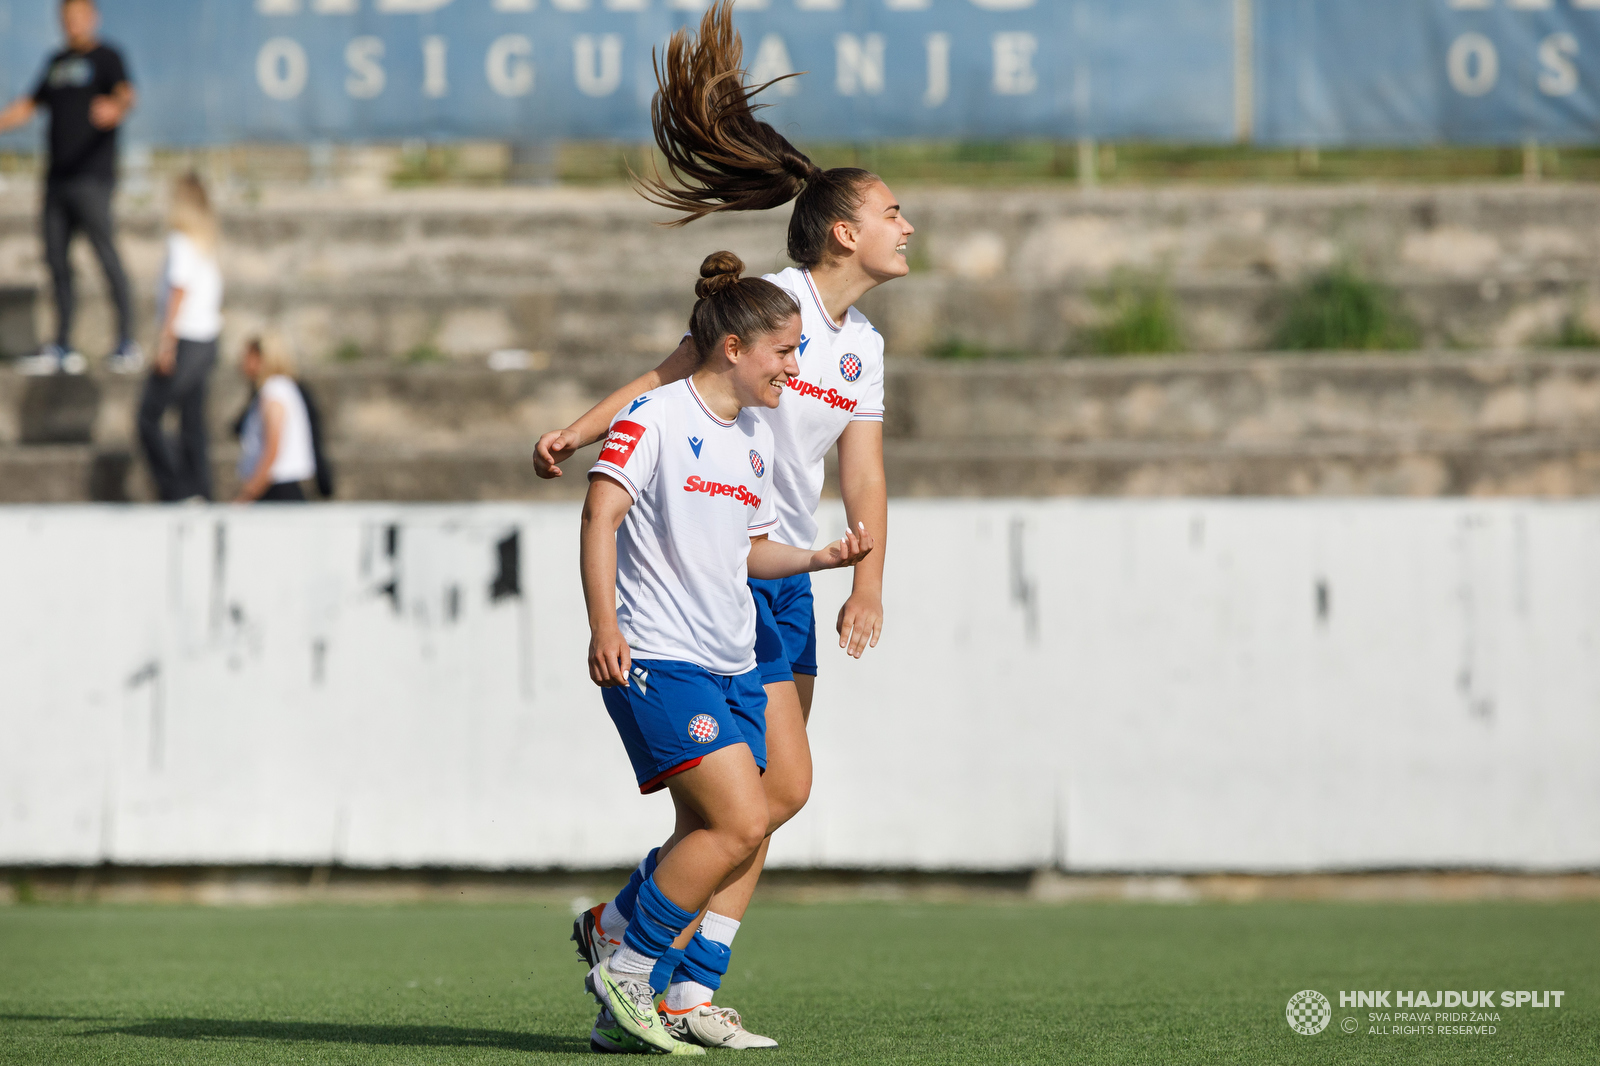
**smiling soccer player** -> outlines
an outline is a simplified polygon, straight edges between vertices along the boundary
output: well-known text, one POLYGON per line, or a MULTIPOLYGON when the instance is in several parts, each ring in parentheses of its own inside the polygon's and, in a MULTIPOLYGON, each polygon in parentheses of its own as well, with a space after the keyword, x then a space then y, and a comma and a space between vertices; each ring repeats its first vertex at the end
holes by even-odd
MULTIPOLYGON (((883 456, 884 365, 882 337, 853 305, 868 290, 909 273, 905 251, 913 230, 892 191, 875 175, 857 168, 820 169, 752 111, 751 98, 765 86, 746 87, 741 66, 742 45, 726 2, 709 9, 695 38, 681 31, 672 38, 660 68, 653 117, 657 143, 667 160, 671 178, 645 184, 650 199, 681 212, 680 225, 717 211, 765 210, 794 201, 788 229, 788 254, 797 265, 764 278, 792 296, 802 315, 794 375, 778 407, 761 415, 774 431, 775 454, 768 459, 778 518, 770 539, 806 549, 815 542, 826 452, 838 446, 841 492, 850 529, 863 527, 873 536, 876 550, 855 569, 852 592, 835 620, 841 647, 855 658, 877 643, 883 622, 882 581, 887 512, 883 456)), ((808 574, 749 582, 758 613, 756 656, 767 695, 766 738, 769 762, 762 782, 774 830, 798 812, 810 797, 812 762, 806 730, 817 669, 817 629, 808 574)), ((665 1008, 677 1031, 714 1047, 741 1038, 722 1027, 711 998, 728 966, 731 943, 760 876, 769 843, 764 840, 753 862, 715 897, 666 998, 665 1008)), ((543 434, 536 448, 535 469, 543 477, 561 477, 560 462, 601 437, 614 416, 643 393, 688 376, 698 362, 696 347, 688 338, 659 367, 616 391, 566 429, 543 434)), ((632 915, 637 886, 653 870, 654 854, 647 856, 617 899, 578 920, 573 936, 591 963, 614 944, 632 915)))
POLYGON ((590 1037, 597 1050, 630 1050, 630 1040, 676 1054, 699 1052, 700 1046, 771 1046, 772 1041, 746 1033, 732 1010, 709 1012, 695 1032, 672 1033, 658 1015, 653 994, 665 988, 713 895, 750 866, 772 828, 760 773, 767 765, 765 695, 756 661, 756 608, 745 582, 752 577, 770 580, 856 563, 871 552, 872 539, 864 528, 817 552, 768 539, 779 520, 773 482, 774 435, 760 413, 775 408, 795 370, 801 316, 791 296, 767 280, 740 278, 742 263, 730 252, 706 258, 689 327, 700 360, 692 376, 641 395, 615 419, 591 475, 583 513, 581 565, 591 632, 589 668, 633 763, 641 793, 670 790, 678 820, 653 869, 635 885, 631 917, 614 950, 593 957, 587 985, 604 1008, 590 1037))

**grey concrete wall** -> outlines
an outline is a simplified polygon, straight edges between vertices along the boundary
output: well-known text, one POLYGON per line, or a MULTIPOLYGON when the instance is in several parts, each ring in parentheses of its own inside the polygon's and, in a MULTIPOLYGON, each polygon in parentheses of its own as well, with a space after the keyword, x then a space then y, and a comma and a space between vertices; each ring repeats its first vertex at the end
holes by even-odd
MULTIPOLYGON (((1164 278, 1174 291, 1190 348, 1217 351, 1259 348, 1270 339, 1286 286, 1343 260, 1395 286, 1431 345, 1500 348, 1536 343, 1573 314, 1600 325, 1600 188, 1548 184, 1377 187, 964 190, 908 187, 897 190, 918 232, 910 245, 914 273, 863 300, 895 354, 914 354, 952 338, 998 350, 1053 356, 1072 346, 1104 312, 1095 297, 1120 270, 1164 278)), ((393 191, 273 190, 225 204, 229 334, 233 341, 268 323, 290 332, 308 359, 325 359, 347 342, 374 356, 398 356, 428 346, 450 358, 472 359, 497 348, 521 347, 555 359, 658 354, 675 340, 690 305, 694 271, 707 251, 732 247, 757 270, 781 266, 787 210, 704 221, 680 230, 653 225, 664 216, 625 189, 510 189, 393 191)), ((31 195, 0 194, 0 285, 40 286, 35 316, 41 336, 51 329, 31 195)), ((123 198, 121 238, 148 328, 161 249, 160 204, 148 196, 123 198)), ((110 344, 110 325, 97 272, 83 247, 78 256, 88 298, 78 344, 93 356, 110 344)))

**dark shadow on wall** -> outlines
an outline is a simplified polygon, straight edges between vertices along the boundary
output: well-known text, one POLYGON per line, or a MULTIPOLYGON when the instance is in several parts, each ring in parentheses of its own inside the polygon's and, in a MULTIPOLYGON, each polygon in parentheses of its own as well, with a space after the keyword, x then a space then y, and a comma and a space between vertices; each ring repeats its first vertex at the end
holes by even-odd
POLYGON ((518 1051, 565 1053, 590 1052, 587 1037, 439 1026, 399 1025, 369 1025, 314 1022, 172 1018, 130 1023, 85 1031, 79 1036, 124 1035, 164 1039, 199 1040, 233 1040, 329 1043, 384 1046, 499 1048, 518 1051))

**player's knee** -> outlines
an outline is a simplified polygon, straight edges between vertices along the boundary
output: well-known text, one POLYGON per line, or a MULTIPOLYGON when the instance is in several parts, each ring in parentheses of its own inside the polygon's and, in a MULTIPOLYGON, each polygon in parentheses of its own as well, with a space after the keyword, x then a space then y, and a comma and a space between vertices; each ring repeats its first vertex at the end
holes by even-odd
POLYGON ((768 829, 767 809, 763 806, 758 809, 744 809, 723 828, 730 847, 735 853, 740 863, 756 852, 767 835, 768 829))
POLYGON ((810 773, 774 782, 768 794, 769 832, 775 831, 798 813, 808 801, 812 783, 810 773))

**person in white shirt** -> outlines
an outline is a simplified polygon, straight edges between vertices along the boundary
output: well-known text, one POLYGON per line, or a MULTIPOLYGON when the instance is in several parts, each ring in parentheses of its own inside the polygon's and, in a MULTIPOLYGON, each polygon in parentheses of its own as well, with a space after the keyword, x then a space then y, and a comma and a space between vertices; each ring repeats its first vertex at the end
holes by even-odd
MULTIPOLYGON (((779 520, 771 538, 800 548, 813 545, 827 450, 837 446, 841 492, 849 526, 865 525, 878 548, 854 570, 853 589, 835 621, 840 647, 856 658, 877 642, 883 619, 882 582, 887 525, 886 485, 883 466, 884 350, 882 338, 854 304, 866 291, 909 273, 905 252, 913 230, 892 191, 875 175, 856 168, 820 169, 751 111, 750 97, 764 87, 746 88, 730 5, 718 3, 704 15, 697 40, 681 30, 669 43, 652 112, 658 146, 666 155, 672 182, 646 183, 652 201, 683 212, 680 225, 717 211, 770 209, 794 201, 788 232, 788 255, 798 265, 765 278, 790 293, 801 309, 803 322, 795 376, 776 410, 764 415, 776 437, 773 484, 779 520)), ((809 797, 813 766, 806 732, 817 668, 817 633, 809 576, 803 574, 781 581, 750 581, 758 612, 757 656, 768 696, 767 737, 770 761, 763 781, 775 829, 799 811, 809 797)), ((560 463, 602 435, 614 414, 637 396, 690 373, 697 356, 687 340, 660 366, 613 393, 566 429, 544 434, 536 445, 535 470, 542 477, 561 477, 560 463)), ((709 1000, 728 964, 726 947, 696 941, 666 1000, 668 1013, 691 1010, 709 1000)), ((748 871, 714 898, 708 919, 737 928, 764 864, 765 845, 748 871)), ((648 855, 619 899, 580 919, 574 936, 606 939, 625 920, 629 894, 652 863, 648 855)))
POLYGON ((294 376, 294 363, 286 343, 274 334, 265 334, 248 342, 240 362, 241 373, 255 386, 255 393, 240 424, 241 452, 237 471, 242 483, 234 502, 305 502, 306 497, 301 483, 316 476, 317 469, 311 425, 306 403, 294 376))
POLYGON ((201 178, 190 171, 173 182, 165 260, 161 275, 158 343, 137 416, 138 433, 160 500, 212 499, 212 483, 205 418, 206 395, 210 373, 215 366, 222 323, 223 280, 218 262, 219 227, 201 178), (176 405, 179 413, 179 437, 175 447, 161 427, 165 412, 176 405))
MULTIPOLYGON (((591 475, 582 518, 581 565, 591 633, 588 668, 624 743, 642 793, 670 789, 678 822, 649 876, 641 879, 621 942, 592 953, 586 985, 603 1007, 590 1038, 600 1050, 671 1050, 701 1033, 669 1030, 656 1011, 653 985, 664 989, 713 894, 752 861, 771 829, 761 776, 766 760, 764 711, 767 700, 755 662, 756 610, 746 583, 749 576, 770 579, 857 563, 871 552, 872 540, 864 528, 817 552, 769 538, 778 523, 773 464, 774 436, 765 419, 798 369, 800 314, 790 294, 762 279, 741 279, 742 263, 729 251, 706 258, 689 328, 700 360, 691 375, 638 397, 615 418, 591 475)), ((775 1046, 775 1041, 744 1032, 735 1012, 724 1010, 705 1020, 721 1046, 775 1046)))

